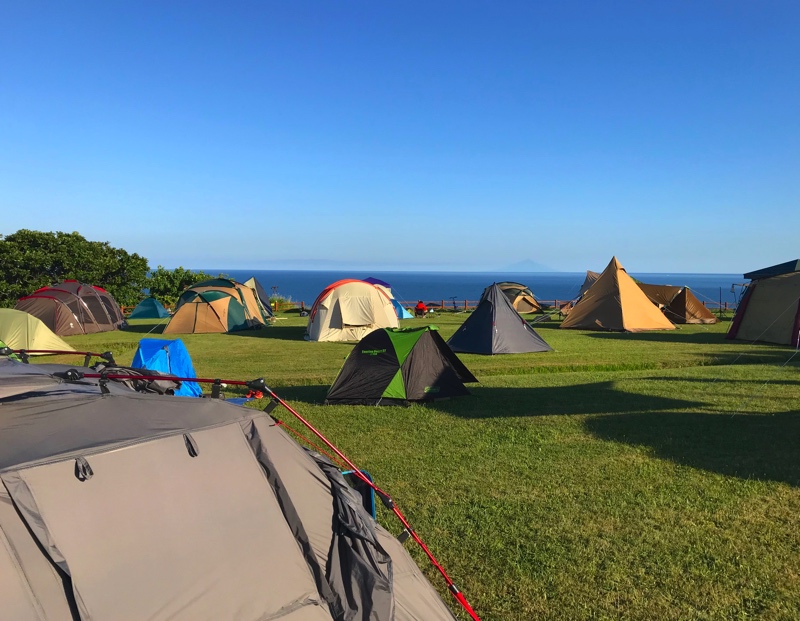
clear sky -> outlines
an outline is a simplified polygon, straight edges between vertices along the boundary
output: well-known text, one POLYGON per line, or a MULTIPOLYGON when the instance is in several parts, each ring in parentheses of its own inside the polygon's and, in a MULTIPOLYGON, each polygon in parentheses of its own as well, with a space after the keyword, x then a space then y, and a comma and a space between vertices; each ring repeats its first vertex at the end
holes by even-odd
POLYGON ((0 3, 0 235, 22 228, 71 231, 147 256, 152 265, 231 268, 341 268, 471 270, 548 267, 564 271, 601 270, 615 254, 630 272, 743 272, 800 257, 800 2, 767 0, 527 1, 296 0, 11 2, 0 3))

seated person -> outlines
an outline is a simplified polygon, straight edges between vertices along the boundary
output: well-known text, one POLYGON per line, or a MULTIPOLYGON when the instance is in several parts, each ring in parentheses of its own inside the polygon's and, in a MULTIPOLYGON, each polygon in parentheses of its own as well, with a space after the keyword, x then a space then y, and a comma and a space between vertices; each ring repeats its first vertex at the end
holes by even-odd
POLYGON ((415 316, 419 317, 424 316, 427 312, 427 307, 420 299, 414 309, 415 311, 415 316))

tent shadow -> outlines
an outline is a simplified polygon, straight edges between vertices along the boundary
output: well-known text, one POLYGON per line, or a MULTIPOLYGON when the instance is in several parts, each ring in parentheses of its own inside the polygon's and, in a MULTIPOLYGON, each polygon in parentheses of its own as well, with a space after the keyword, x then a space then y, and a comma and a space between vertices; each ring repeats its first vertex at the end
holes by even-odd
POLYGON ((525 417, 600 414, 616 414, 649 411, 695 408, 703 405, 695 401, 628 393, 614 389, 612 382, 599 382, 589 384, 561 387, 529 388, 489 388, 478 386, 468 387, 473 396, 447 401, 437 401, 427 405, 457 417, 479 419, 505 417, 525 417))
POLYGON ((619 332, 591 332, 586 336, 597 339, 637 341, 646 342, 663 342, 684 343, 706 345, 714 344, 717 345, 726 341, 724 333, 718 332, 690 332, 679 330, 669 331, 662 331, 627 333, 619 332))
POLYGON ((230 336, 256 338, 273 339, 295 341, 303 341, 306 329, 305 326, 283 326, 273 325, 258 329, 244 330, 230 332, 226 333, 230 336))
POLYGON ((314 405, 318 405, 323 403, 329 390, 330 386, 326 385, 309 385, 305 386, 288 386, 276 391, 283 399, 289 402, 300 402, 314 405))
POLYGON ((800 435, 800 412, 794 411, 771 415, 728 415, 691 413, 657 412, 650 411, 595 417, 584 422, 585 428, 597 438, 651 449, 656 456, 683 465, 737 478, 773 481, 800 487, 800 462, 797 458, 796 438, 800 435))
POLYGON ((130 324, 120 331, 144 334, 162 334, 167 322, 165 321, 160 324, 153 322, 130 324))

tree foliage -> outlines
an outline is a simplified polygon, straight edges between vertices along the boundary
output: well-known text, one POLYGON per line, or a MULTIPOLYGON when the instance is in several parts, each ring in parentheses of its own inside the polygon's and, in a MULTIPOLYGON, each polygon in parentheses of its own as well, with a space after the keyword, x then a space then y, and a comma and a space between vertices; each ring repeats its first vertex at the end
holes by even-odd
POLYGON ((66 279, 70 279, 101 286, 110 292, 121 305, 134 305, 142 298, 142 289, 147 287, 149 265, 147 259, 137 254, 113 247, 107 242, 89 241, 77 232, 42 232, 22 229, 12 234, 0 237, 0 306, 12 307, 19 298, 29 294, 41 287, 51 285, 66 279))
POLYGON ((180 267, 170 270, 159 265, 157 269, 153 270, 150 274, 148 285, 150 295, 166 305, 174 305, 184 290, 198 282, 211 279, 216 277, 200 271, 193 271, 180 267))

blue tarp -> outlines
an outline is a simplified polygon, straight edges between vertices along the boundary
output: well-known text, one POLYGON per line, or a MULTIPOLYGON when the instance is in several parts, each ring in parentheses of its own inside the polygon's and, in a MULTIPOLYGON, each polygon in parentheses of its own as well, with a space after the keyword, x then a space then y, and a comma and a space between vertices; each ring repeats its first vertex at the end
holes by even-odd
POLYGON ((169 317, 169 313, 161 303, 157 299, 150 297, 141 301, 134 309, 128 319, 137 319, 162 318, 169 317))
MULTIPOLYGON (((131 367, 166 373, 179 377, 197 377, 188 351, 180 339, 171 340, 150 338, 140 339, 138 350, 135 353, 131 367)), ((202 391, 199 384, 195 382, 183 382, 180 389, 176 391, 174 395, 198 397, 202 396, 202 391)))

